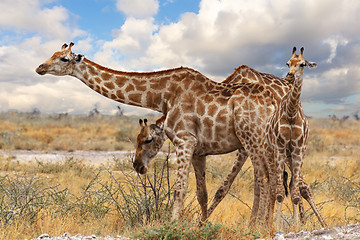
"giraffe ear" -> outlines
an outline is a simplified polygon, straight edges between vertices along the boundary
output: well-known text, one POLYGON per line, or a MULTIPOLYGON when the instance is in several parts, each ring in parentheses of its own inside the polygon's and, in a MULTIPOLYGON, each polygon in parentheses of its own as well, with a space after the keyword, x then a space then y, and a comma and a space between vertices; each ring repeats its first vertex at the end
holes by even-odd
POLYGON ((156 120, 156 125, 161 128, 165 127, 164 126, 164 122, 166 118, 167 117, 163 115, 163 116, 156 120))
POLYGON ((312 62, 305 60, 306 66, 308 66, 309 69, 316 68, 317 67, 317 63, 313 62, 312 62))

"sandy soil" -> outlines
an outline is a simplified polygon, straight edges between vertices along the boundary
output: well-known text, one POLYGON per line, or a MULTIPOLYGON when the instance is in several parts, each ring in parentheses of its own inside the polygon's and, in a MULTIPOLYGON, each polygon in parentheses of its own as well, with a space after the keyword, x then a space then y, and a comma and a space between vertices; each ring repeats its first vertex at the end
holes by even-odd
POLYGON ((275 234, 274 240, 281 240, 285 239, 298 240, 306 239, 313 240, 329 240, 336 239, 353 240, 360 239, 360 223, 356 223, 356 224, 344 226, 338 226, 333 228, 325 229, 315 230, 311 232, 300 231, 299 233, 286 233, 288 234, 281 233, 275 234))
MULTIPOLYGON (((302 240, 306 239, 313 240, 333 240, 337 239, 348 240, 353 240, 360 239, 360 223, 356 223, 356 224, 344 226, 338 226, 333 228, 316 230, 311 232, 300 231, 299 233, 288 233, 286 234, 282 233, 278 233, 271 239, 276 240, 302 240)), ((43 234, 37 238, 31 240, 93 240, 91 239, 98 240, 129 240, 131 239, 122 236, 112 237, 108 236, 104 237, 99 237, 94 235, 84 236, 79 234, 72 236, 66 232, 65 234, 56 237, 52 237, 47 234, 43 234)))
POLYGON ((65 160, 69 158, 72 158, 85 161, 83 162, 89 164, 96 166, 110 162, 116 159, 127 159, 131 158, 134 154, 134 152, 128 151, 74 151, 70 152, 66 151, 37 151, 15 150, 9 151, 0 151, 0 156, 11 159, 14 161, 19 161, 23 163, 40 161, 47 162, 60 162, 65 160))

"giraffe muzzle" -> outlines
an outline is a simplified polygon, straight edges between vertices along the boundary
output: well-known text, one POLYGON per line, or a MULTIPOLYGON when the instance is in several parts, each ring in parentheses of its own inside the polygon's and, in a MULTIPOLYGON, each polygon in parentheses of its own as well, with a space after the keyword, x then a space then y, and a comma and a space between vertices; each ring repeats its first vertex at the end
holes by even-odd
POLYGON ((142 164, 140 164, 136 161, 134 161, 133 166, 137 173, 144 174, 147 172, 147 167, 146 167, 142 164))
POLYGON ((46 73, 45 66, 46 65, 42 64, 37 68, 36 69, 35 71, 40 75, 45 75, 46 73))
POLYGON ((295 79, 295 75, 292 73, 288 73, 286 77, 287 80, 289 81, 293 81, 295 79))

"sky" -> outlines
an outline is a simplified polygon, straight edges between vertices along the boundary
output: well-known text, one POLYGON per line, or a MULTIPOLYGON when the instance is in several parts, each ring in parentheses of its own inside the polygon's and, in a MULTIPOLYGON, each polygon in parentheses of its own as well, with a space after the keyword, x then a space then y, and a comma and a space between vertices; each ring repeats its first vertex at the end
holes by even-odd
POLYGON ((285 77, 288 70, 285 64, 291 56, 293 45, 298 48, 305 47, 304 57, 319 64, 317 69, 305 69, 301 100, 306 115, 317 118, 325 118, 334 114, 340 117, 360 112, 360 1, 346 0, 183 0, 0 0, 0 9, 4 10, 0 16, 0 112, 14 111, 31 112, 35 107, 43 113, 61 113, 86 114, 96 106, 101 113, 114 115, 119 105, 128 116, 133 114, 142 115, 152 111, 118 103, 104 97, 91 90, 77 79, 69 76, 59 77, 49 75, 41 76, 35 73, 35 68, 46 60, 65 43, 74 42, 73 52, 84 54, 86 58, 104 66, 119 70, 130 71, 152 71, 183 66, 189 67, 197 70, 215 81, 222 81, 233 72, 236 67, 245 64, 259 71, 285 77))

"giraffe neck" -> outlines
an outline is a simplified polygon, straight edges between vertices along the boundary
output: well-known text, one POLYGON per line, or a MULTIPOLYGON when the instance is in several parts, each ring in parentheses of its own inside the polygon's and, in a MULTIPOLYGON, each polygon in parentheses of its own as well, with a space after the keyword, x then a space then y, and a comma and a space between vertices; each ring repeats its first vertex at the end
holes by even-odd
POLYGON ((300 71, 295 73, 295 78, 293 86, 289 91, 288 95, 289 97, 287 98, 286 111, 287 117, 290 119, 294 119, 299 110, 300 106, 300 99, 302 86, 303 80, 303 70, 301 73, 300 71))
POLYGON ((76 67, 71 75, 79 79, 89 87, 104 96, 116 101, 127 104, 146 108, 165 113, 167 109, 167 104, 171 96, 174 96, 173 90, 174 91, 172 82, 177 82, 176 78, 185 78, 189 71, 196 71, 191 69, 181 67, 179 68, 155 72, 141 73, 117 71, 99 65, 85 58, 84 58, 81 64, 76 67))

